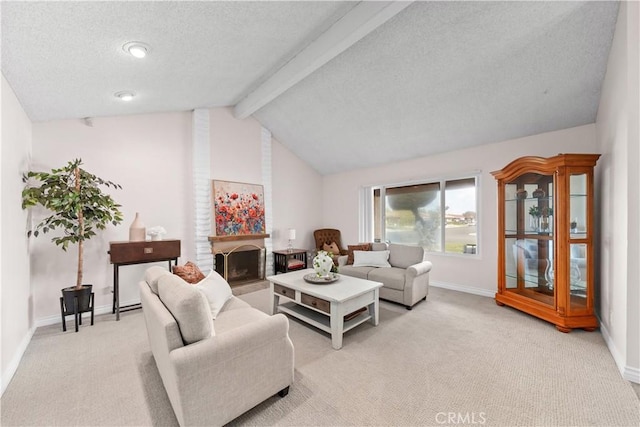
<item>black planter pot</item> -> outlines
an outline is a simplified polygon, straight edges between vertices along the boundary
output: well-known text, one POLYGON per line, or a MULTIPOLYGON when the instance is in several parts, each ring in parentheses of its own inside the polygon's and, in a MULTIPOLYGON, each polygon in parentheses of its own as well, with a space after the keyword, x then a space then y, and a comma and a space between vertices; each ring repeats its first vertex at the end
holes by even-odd
POLYGON ((60 299, 63 331, 66 331, 66 327, 65 316, 70 315, 74 315, 76 323, 75 327, 76 333, 78 330, 78 325, 82 325, 82 318, 81 314, 85 312, 91 312, 91 325, 94 325, 94 313, 93 308, 94 295, 92 291, 92 285, 88 284, 89 285, 84 285, 79 289, 72 287, 64 288, 61 290, 63 295, 60 299))
POLYGON ((73 314, 74 312, 75 297, 77 296, 78 300, 78 308, 77 312, 80 313, 91 311, 91 302, 92 284, 82 285, 82 288, 78 290, 74 287, 62 288, 62 292, 65 310, 68 314, 73 314))

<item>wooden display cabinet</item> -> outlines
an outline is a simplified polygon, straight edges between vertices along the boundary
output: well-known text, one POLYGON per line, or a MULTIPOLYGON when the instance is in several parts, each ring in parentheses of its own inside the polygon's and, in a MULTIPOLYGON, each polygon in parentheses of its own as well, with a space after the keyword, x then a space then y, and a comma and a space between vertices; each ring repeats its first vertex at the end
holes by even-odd
POLYGON ((491 173, 498 181, 498 289, 495 298, 497 305, 507 305, 555 324, 557 329, 566 333, 578 327, 593 332, 599 325, 593 309, 594 294, 593 201, 594 188, 593 171, 600 154, 560 154, 551 158, 533 157, 521 157, 500 170, 491 173))

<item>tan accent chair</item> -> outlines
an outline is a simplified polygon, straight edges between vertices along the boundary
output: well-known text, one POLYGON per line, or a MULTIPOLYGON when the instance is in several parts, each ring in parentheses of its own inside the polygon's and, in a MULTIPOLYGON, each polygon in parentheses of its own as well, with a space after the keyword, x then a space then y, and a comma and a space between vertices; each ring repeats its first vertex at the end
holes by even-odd
MULTIPOLYGON (((314 235, 316 250, 323 250, 323 246, 325 243, 329 245, 333 242, 337 244, 340 251, 339 255, 347 255, 347 250, 343 246, 341 240, 341 232, 336 229, 325 228, 323 229, 319 229, 314 231, 314 235)), ((336 256, 339 254, 335 254, 336 256)))

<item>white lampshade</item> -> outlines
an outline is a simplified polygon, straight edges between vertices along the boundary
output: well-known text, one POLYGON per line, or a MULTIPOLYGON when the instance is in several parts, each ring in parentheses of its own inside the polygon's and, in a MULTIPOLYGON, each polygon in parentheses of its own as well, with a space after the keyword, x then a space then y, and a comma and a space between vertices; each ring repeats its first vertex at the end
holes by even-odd
POLYGON ((291 240, 295 240, 296 238, 296 230, 294 229, 289 229, 289 235, 288 239, 291 240))

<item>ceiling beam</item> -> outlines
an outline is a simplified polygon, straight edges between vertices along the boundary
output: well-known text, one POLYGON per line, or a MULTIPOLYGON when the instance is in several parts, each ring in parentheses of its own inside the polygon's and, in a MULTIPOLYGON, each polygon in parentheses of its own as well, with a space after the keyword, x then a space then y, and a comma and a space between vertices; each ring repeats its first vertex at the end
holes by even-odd
POLYGON ((410 5, 413 1, 362 1, 347 13, 276 72, 265 82, 236 104, 234 114, 236 118, 243 119, 249 116, 344 51, 410 5))

